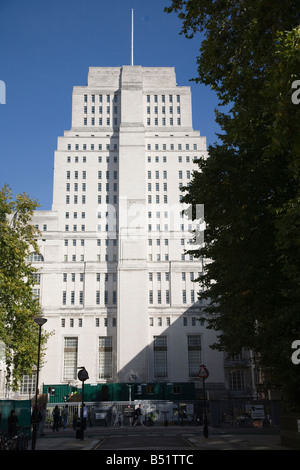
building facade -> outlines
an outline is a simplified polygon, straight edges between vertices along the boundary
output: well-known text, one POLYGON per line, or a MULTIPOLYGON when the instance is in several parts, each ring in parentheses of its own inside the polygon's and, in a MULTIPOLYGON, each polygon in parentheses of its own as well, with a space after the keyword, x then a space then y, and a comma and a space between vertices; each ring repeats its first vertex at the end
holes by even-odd
POLYGON ((198 374, 200 364, 205 363, 211 373, 206 384, 212 396, 221 397, 228 385, 223 355, 209 347, 216 339, 215 332, 207 329, 202 305, 197 296, 199 285, 195 280, 203 273, 203 260, 195 259, 185 252, 203 242, 204 229, 202 208, 197 208, 199 219, 192 222, 189 209, 180 202, 182 195, 180 188, 188 185, 195 167, 194 161, 201 157, 207 157, 206 139, 193 129, 192 118, 191 92, 189 87, 177 85, 174 68, 144 68, 137 65, 111 68, 93 67, 89 70, 87 86, 73 87, 72 128, 58 139, 54 168, 53 206, 51 211, 35 211, 34 222, 41 232, 40 254, 32 253, 32 261, 38 272, 35 294, 39 297, 47 322, 43 328, 52 333, 48 341, 44 364, 40 374, 40 384, 50 388, 56 385, 76 386, 80 384, 77 377, 78 367, 84 366, 89 374, 89 384, 175 384, 192 383, 202 389, 198 374), (195 243, 192 232, 195 228, 198 235, 195 243))

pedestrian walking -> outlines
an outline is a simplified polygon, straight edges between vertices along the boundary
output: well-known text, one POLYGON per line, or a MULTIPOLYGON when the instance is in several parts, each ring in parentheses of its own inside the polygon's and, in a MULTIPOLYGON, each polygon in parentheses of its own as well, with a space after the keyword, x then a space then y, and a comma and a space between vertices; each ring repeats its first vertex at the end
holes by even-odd
POLYGON ((42 420, 42 415, 40 410, 38 406, 34 406, 32 412, 31 420, 31 424, 36 427, 36 434, 38 433, 39 427, 42 420))
POLYGON ((62 417, 63 425, 63 429, 66 430, 68 418, 68 405, 65 405, 65 406, 62 411, 62 417))
POLYGON ((135 413, 133 425, 134 426, 139 423, 140 424, 144 427, 142 420, 142 404, 140 404, 138 408, 135 411, 135 413))
POLYGON ((53 417, 53 433, 55 430, 58 431, 60 415, 59 409, 57 405, 56 405, 52 413, 53 417))

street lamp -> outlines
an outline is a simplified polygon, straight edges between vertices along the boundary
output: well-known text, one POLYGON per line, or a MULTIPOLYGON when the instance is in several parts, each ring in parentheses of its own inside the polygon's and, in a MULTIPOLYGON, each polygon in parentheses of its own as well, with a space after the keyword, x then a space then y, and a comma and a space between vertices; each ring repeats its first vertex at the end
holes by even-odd
POLYGON ((39 326, 39 330, 38 351, 37 371, 36 380, 36 385, 35 402, 35 406, 33 414, 33 425, 32 444, 32 450, 35 450, 36 438, 37 427, 38 409, 37 407, 38 395, 39 371, 40 355, 41 333, 41 328, 47 321, 47 319, 42 317, 38 317, 34 318, 35 323, 39 326))
POLYGON ((203 433, 205 438, 209 437, 208 436, 208 427, 206 409, 206 399, 205 384, 205 380, 208 378, 209 374, 208 370, 204 364, 203 363, 200 367, 198 375, 198 377, 203 379, 203 393, 204 417, 204 422, 203 433))

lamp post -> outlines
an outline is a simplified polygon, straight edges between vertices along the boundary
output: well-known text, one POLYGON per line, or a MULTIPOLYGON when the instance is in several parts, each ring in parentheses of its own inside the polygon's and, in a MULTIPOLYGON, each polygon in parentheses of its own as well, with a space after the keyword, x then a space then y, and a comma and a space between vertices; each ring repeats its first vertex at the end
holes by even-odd
POLYGON ((89 379, 89 376, 87 371, 84 366, 82 366, 77 369, 80 369, 78 373, 78 378, 82 383, 82 400, 81 419, 81 427, 79 435, 80 435, 80 439, 83 440, 84 438, 84 430, 86 426, 86 423, 84 413, 84 384, 85 380, 89 379))
POLYGON ((36 383, 35 404, 35 406, 33 414, 33 423, 32 444, 32 450, 35 450, 36 439, 37 425, 38 407, 37 409, 38 394, 39 372, 40 356, 41 334, 41 328, 47 321, 48 320, 42 317, 37 317, 35 318, 34 319, 35 323, 39 326, 39 330, 38 349, 38 355, 37 368, 36 383))
POLYGON ((198 377, 203 379, 203 395, 204 415, 204 420, 203 433, 205 438, 209 437, 208 436, 208 427, 206 409, 206 397, 205 384, 205 380, 208 378, 209 374, 208 370, 204 364, 203 363, 200 367, 199 374, 198 372, 198 377))

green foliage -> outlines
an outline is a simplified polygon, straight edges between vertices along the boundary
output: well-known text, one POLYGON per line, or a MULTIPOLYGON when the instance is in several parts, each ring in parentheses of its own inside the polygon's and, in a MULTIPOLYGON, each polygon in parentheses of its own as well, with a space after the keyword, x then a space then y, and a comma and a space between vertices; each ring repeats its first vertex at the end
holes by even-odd
POLYGON ((39 205, 25 194, 18 194, 14 202, 12 199, 11 190, 5 185, 0 191, 0 339, 5 345, 7 372, 7 381, 11 380, 11 388, 16 389, 24 373, 30 374, 37 361, 38 339, 38 327, 33 320, 36 316, 41 315, 41 309, 38 301, 33 294, 32 289, 35 283, 34 276, 35 270, 28 260, 29 254, 34 251, 38 252, 37 242, 38 232, 30 222, 34 209, 39 205))
POLYGON ((220 126, 219 142, 209 148, 209 159, 199 161, 199 171, 195 172, 192 184, 185 189, 184 203, 204 204, 206 225, 205 246, 196 254, 211 260, 201 281, 206 290, 201 297, 211 299, 207 310, 210 326, 218 331, 218 344, 213 346, 236 355, 242 348, 251 349, 260 365, 268 371, 269 379, 281 388, 285 398, 295 404, 300 390, 300 376, 298 368, 291 362, 292 342, 300 337, 300 232, 299 228, 300 202, 299 186, 300 170, 300 144, 299 122, 300 106, 292 103, 292 82, 300 78, 300 24, 298 1, 234 0, 174 0, 166 12, 176 12, 183 22, 182 33, 191 38, 199 31, 204 31, 204 39, 201 44, 196 81, 206 84, 216 91, 221 106, 227 105, 228 113, 216 111, 216 120, 220 126))

